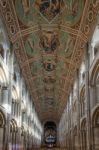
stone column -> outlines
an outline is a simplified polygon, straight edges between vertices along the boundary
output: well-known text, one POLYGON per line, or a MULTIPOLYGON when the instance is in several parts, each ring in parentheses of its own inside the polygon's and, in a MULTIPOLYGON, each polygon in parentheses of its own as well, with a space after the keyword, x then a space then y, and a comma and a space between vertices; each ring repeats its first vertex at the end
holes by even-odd
POLYGON ((16 100, 14 100, 14 116, 16 116, 16 100))
POLYGON ((71 128, 72 132, 71 135, 72 140, 71 138, 72 142, 71 144, 72 146, 71 150, 73 150, 73 89, 72 87, 71 96, 71 128))
MULTIPOLYGON (((10 54, 9 65, 9 84, 8 95, 8 99, 7 103, 8 103, 10 107, 12 103, 12 84, 13 70, 13 61, 14 53, 12 52, 11 56, 10 54)), ((5 133, 5 150, 6 150, 10 149, 11 145, 11 139, 10 130, 10 126, 11 114, 7 114, 6 126, 5 133)))
POLYGON ((16 113, 16 103, 14 99, 14 117, 16 113))
POLYGON ((10 115, 8 113, 7 117, 5 131, 5 142, 4 140, 5 146, 5 150, 9 150, 10 146, 11 146, 11 142, 10 131, 10 115))
POLYGON ((0 105, 2 101, 2 96, 1 98, 2 92, 2 86, 0 84, 0 105))
POLYGON ((80 83, 79 80, 80 82, 79 75, 79 70, 77 70, 77 130, 78 140, 77 145, 78 143, 77 147, 79 147, 76 149, 80 150, 81 148, 80 134, 80 98, 79 87, 80 83))
POLYGON ((86 65, 85 78, 85 95, 86 99, 87 113, 87 117, 86 121, 87 127, 87 150, 92 150, 92 141, 91 126, 91 121, 90 106, 90 97, 89 82, 89 52, 88 54, 89 47, 87 43, 85 54, 86 65))
POLYGON ((19 102, 17 102, 17 114, 16 115, 18 119, 19 117, 19 102))
POLYGON ((67 137, 68 141, 68 147, 67 145, 68 149, 69 150, 70 148, 70 126, 69 121, 70 123, 69 118, 70 120, 69 107, 69 97, 67 103, 68 116, 68 139, 67 137))

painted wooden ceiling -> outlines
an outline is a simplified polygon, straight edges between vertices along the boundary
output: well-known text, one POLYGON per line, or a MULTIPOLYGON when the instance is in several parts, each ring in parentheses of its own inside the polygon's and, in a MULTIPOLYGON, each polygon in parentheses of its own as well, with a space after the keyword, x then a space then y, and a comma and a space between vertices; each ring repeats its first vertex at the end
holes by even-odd
POLYGON ((56 122, 59 120, 62 113, 66 104, 66 100, 75 76, 76 69, 79 67, 83 53, 84 53, 85 45, 94 28, 96 22, 96 18, 99 6, 99 0, 12 0, 0 0, 0 6, 2 15, 5 21, 8 32, 9 37, 12 43, 17 57, 22 70, 22 72, 34 101, 37 111, 42 121, 49 120, 56 120, 56 122))

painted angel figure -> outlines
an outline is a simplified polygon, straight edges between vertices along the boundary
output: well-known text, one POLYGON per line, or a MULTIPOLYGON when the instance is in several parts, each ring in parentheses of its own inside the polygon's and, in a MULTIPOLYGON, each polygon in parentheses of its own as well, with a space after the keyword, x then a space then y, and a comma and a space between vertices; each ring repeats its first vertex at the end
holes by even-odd
POLYGON ((77 15, 79 7, 79 0, 73 0, 72 3, 72 8, 71 12, 72 10, 72 15, 75 17, 77 15))
POLYGON ((28 13, 30 8, 29 9, 30 5, 30 1, 28 0, 21 0, 23 9, 24 11, 24 15, 28 15, 26 14, 28 13))

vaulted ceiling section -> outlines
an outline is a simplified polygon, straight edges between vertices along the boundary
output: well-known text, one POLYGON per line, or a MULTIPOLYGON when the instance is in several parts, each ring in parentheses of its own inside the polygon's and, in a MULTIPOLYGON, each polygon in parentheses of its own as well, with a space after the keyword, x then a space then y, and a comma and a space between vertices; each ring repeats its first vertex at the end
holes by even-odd
POLYGON ((0 8, 3 18, 5 22, 9 37, 10 41, 12 42, 13 46, 15 52, 22 70, 22 72, 34 101, 37 111, 42 121, 49 120, 54 120, 59 121, 60 117, 61 116, 65 106, 67 97, 74 79, 76 70, 80 66, 82 56, 85 48, 85 44, 92 33, 94 29, 94 26, 96 22, 96 18, 99 7, 99 0, 0 0, 0 8))

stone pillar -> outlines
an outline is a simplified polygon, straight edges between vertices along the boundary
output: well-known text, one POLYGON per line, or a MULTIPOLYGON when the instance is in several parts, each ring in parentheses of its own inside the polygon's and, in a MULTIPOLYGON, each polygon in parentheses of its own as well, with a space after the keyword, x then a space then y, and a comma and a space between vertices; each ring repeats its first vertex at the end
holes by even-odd
POLYGON ((11 148, 11 143, 10 130, 10 115, 8 113, 7 117, 5 131, 5 150, 9 150, 10 146, 11 148))
POLYGON ((16 107, 15 103, 16 103, 14 99, 14 110, 13 115, 15 116, 16 107))
POLYGON ((18 119, 18 102, 16 102, 16 116, 18 119))
POLYGON ((96 104, 97 102, 96 95, 95 92, 96 94, 96 89, 95 85, 92 85, 91 83, 90 88, 90 107, 93 108, 96 104))
POLYGON ((77 142, 78 140, 77 145, 77 149, 80 150, 81 148, 80 134, 80 98, 79 87, 80 83, 78 82, 80 81, 79 76, 79 70, 77 70, 77 132, 78 138, 77 142))
POLYGON ((86 99, 87 113, 87 117, 86 121, 87 127, 87 150, 92 150, 92 141, 91 126, 91 121, 90 106, 90 97, 89 82, 89 57, 88 48, 89 50, 88 43, 86 48, 85 55, 86 64, 85 77, 85 95, 86 99))
MULTIPOLYGON (((9 83, 8 94, 8 98, 7 105, 8 103, 11 108, 12 103, 12 84, 13 70, 13 61, 14 55, 13 50, 11 54, 10 53, 9 64, 9 83)), ((11 139, 10 130, 10 126, 11 114, 7 114, 7 117, 5 131, 5 150, 9 150, 11 146, 11 139)), ((12 46, 11 49, 12 51, 12 46)))
POLYGON ((72 87, 71 96, 71 127, 72 133, 71 131, 71 136, 72 144, 71 142, 72 147, 71 150, 73 150, 73 89, 72 87))
POLYGON ((14 115, 14 101, 12 100, 11 110, 11 114, 14 115))
POLYGON ((3 150, 4 146, 3 143, 4 145, 3 137, 4 139, 4 127, 0 127, 0 150, 3 150))
POLYGON ((68 116, 68 150, 70 150, 70 123, 69 125, 70 121, 70 117, 69 108, 69 97, 67 103, 68 116))
POLYGON ((2 102, 2 95, 1 97, 2 93, 2 86, 0 84, 0 105, 2 102))

